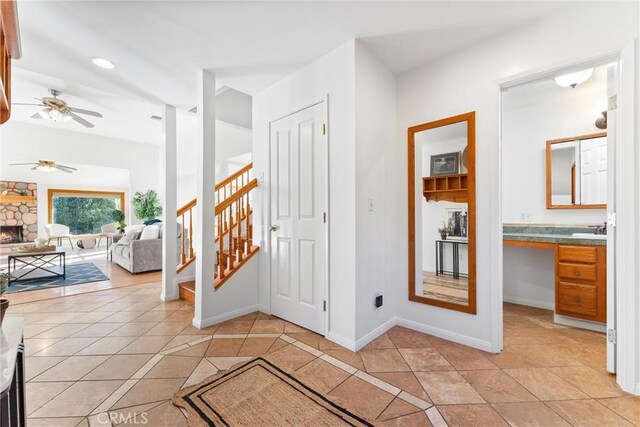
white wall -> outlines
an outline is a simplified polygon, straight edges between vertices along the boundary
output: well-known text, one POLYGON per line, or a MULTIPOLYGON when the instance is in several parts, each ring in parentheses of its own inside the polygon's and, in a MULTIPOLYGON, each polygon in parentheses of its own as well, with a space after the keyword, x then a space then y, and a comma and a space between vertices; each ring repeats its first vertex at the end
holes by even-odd
POLYGON ((595 127, 595 121, 606 107, 607 98, 606 67, 598 67, 590 79, 574 89, 558 87, 553 80, 547 79, 507 89, 503 94, 503 146, 502 150, 503 164, 503 222, 508 223, 522 223, 521 214, 527 212, 531 214, 531 222, 536 223, 565 224, 598 224, 604 222, 607 212, 603 209, 559 210, 546 210, 546 166, 545 157, 547 140, 590 134, 603 131, 595 127))
POLYGON ((259 301, 262 306, 269 307, 270 293, 269 236, 265 230, 268 223, 269 153, 269 122, 321 101, 329 95, 329 114, 328 121, 330 178, 329 213, 329 276, 330 284, 329 325, 328 336, 348 345, 356 340, 355 312, 356 302, 356 184, 355 93, 355 41, 350 41, 266 89, 253 96, 253 159, 255 176, 264 175, 265 179, 255 192, 254 238, 260 246, 260 288, 259 301))
POLYGON ((29 181, 23 177, 37 172, 27 172, 7 165, 16 162, 32 162, 40 159, 53 160, 61 164, 76 165, 79 171, 71 174, 57 173, 49 174, 39 173, 33 181, 38 183, 38 217, 40 229, 47 221, 47 189, 52 187, 61 188, 125 191, 126 211, 128 224, 140 222, 133 215, 130 206, 131 197, 136 191, 159 190, 159 146, 155 145, 116 139, 18 122, 9 121, 0 127, 0 176, 4 179, 22 180, 29 181))
MULTIPOLYGON (((393 222, 394 212, 398 207, 390 204, 389 194, 397 190, 386 178, 395 165, 393 161, 395 155, 393 142, 395 135, 396 99, 395 77, 360 41, 355 42, 355 67, 356 183, 356 340, 358 348, 383 330, 386 323, 395 317, 395 289, 400 280, 398 266, 389 262, 388 254, 393 251, 400 242, 398 230, 390 229, 387 225, 393 222), (374 303, 376 292, 383 294, 384 305, 376 310, 374 303), (369 198, 373 198, 374 209, 369 211, 369 198)), ((332 193, 339 192, 341 187, 331 187, 332 193)), ((330 171, 336 172, 332 165, 330 171)))
POLYGON ((477 316, 406 301, 406 243, 389 253, 392 261, 404 267, 404 279, 398 286, 398 299, 397 312, 403 324, 461 342, 494 351, 500 351, 502 342, 502 298, 500 260, 502 247, 500 202, 499 97, 499 81, 518 73, 552 67, 561 62, 576 61, 621 48, 628 42, 638 37, 638 4, 616 2, 615 7, 602 3, 580 3, 517 30, 469 48, 398 77, 398 125, 396 147, 403 161, 396 169, 394 180, 399 190, 389 195, 400 206, 405 207, 395 221, 401 222, 406 237, 406 133, 407 127, 470 111, 476 111, 477 161, 477 316))

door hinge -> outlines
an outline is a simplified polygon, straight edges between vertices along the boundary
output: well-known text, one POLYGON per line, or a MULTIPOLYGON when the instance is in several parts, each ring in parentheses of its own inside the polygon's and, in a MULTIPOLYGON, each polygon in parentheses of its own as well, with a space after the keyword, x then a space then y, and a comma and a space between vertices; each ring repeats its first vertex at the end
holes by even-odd
POLYGON ((323 312, 326 312, 327 310, 327 301, 325 300, 323 300, 323 312))
POLYGON ((323 212, 323 223, 326 223, 327 221, 327 213, 325 212, 323 212))
POLYGON ((608 98, 608 111, 616 110, 617 108, 617 95, 614 95, 608 98))
POLYGON ((616 227, 616 220, 617 220, 615 211, 614 213, 613 211, 612 213, 608 214, 607 221, 607 225, 609 226, 616 227))
POLYGON ((325 135, 326 135, 326 124, 323 123, 322 126, 322 134, 325 135))
POLYGON ((607 338, 608 342, 615 344, 617 344, 617 331, 613 329, 608 329, 607 332, 607 338))

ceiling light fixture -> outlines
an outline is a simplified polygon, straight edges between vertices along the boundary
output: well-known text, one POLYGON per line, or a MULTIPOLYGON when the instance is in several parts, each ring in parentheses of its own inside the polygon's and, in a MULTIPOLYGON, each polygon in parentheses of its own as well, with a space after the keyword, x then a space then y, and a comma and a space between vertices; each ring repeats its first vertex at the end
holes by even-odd
POLYGON ((561 87, 568 87, 575 88, 579 84, 583 83, 588 80, 591 76, 595 68, 590 68, 588 69, 579 71, 571 73, 561 75, 554 78, 555 82, 561 87))
POLYGON ((94 65, 104 69, 113 69, 115 68, 115 64, 109 60, 101 57, 92 57, 91 59, 94 65))

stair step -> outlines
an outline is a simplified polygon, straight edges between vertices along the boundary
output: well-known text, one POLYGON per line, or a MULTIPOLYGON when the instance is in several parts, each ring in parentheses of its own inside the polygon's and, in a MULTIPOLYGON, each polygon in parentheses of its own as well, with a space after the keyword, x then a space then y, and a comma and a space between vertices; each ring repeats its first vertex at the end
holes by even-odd
POLYGON ((187 282, 181 283, 177 286, 179 286, 179 297, 186 302, 191 304, 195 304, 195 281, 189 281, 187 282))

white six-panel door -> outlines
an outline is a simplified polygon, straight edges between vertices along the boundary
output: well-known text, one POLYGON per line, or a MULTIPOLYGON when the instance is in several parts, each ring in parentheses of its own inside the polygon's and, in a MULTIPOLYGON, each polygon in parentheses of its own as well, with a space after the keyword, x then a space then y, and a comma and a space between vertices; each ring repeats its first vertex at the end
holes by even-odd
POLYGON ((326 248, 327 152, 323 129, 325 106, 321 103, 271 123, 270 146, 270 206, 271 310, 274 315, 319 333, 325 334, 325 313, 323 305, 326 295, 326 248))

